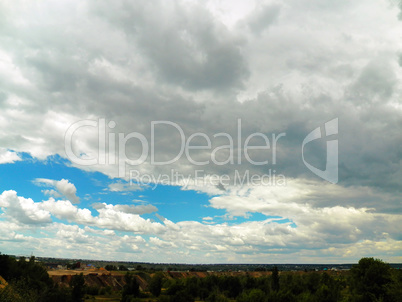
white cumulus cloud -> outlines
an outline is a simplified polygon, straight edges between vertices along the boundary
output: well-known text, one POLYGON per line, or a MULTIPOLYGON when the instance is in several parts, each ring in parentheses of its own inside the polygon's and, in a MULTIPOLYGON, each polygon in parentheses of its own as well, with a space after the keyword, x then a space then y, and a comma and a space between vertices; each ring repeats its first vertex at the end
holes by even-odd
POLYGON ((34 183, 41 186, 47 186, 55 188, 58 191, 52 190, 44 190, 44 193, 49 195, 53 195, 54 197, 58 197, 63 196, 69 200, 73 203, 79 203, 80 201, 79 197, 77 197, 76 192, 77 194, 77 190, 74 184, 70 183, 68 180, 64 179, 58 180, 60 181, 49 179, 42 178, 38 178, 34 180, 34 183))
POLYGON ((14 163, 14 162, 22 160, 19 155, 15 152, 8 150, 4 148, 0 148, 0 164, 14 163))

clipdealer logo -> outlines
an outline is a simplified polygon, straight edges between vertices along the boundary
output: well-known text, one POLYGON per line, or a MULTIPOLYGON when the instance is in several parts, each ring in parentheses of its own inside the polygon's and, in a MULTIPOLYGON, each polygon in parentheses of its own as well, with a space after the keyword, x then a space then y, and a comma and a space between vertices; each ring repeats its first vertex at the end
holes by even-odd
POLYGON ((302 156, 303 162, 308 169, 318 176, 325 180, 334 184, 338 183, 338 139, 336 136, 338 133, 338 117, 332 120, 325 123, 323 127, 318 127, 309 133, 303 141, 302 146, 302 156), (326 157, 326 166, 325 170, 321 170, 308 163, 305 159, 304 154, 304 149, 305 145, 313 141, 320 139, 325 139, 327 152, 326 157))
MULTIPOLYGON (((241 165, 243 161, 255 166, 268 165, 276 165, 278 142, 286 136, 285 132, 269 135, 259 132, 252 133, 243 140, 242 133, 242 119, 237 119, 237 131, 236 138, 225 132, 216 133, 211 136, 201 132, 193 133, 187 137, 179 124, 169 121, 152 121, 150 125, 150 139, 140 132, 120 133, 115 133, 111 131, 117 125, 113 120, 106 123, 106 119, 101 118, 97 120, 82 120, 70 125, 65 134, 65 151, 68 158, 72 163, 83 166, 106 165, 118 165, 118 177, 124 178, 128 176, 125 166, 132 166, 137 167, 145 163, 156 166, 170 165, 182 158, 185 157, 190 164, 196 166, 204 166, 212 163, 219 166, 226 165, 241 165), (162 161, 155 159, 158 150, 154 149, 157 142, 155 132, 158 127, 164 127, 174 131, 180 136, 180 151, 172 158, 162 161), (95 156, 90 157, 85 154, 76 155, 73 148, 74 137, 79 137, 76 133, 89 127, 97 129, 98 151, 95 156), (130 140, 137 143, 141 151, 135 154, 136 158, 128 158, 127 153, 127 144, 130 140), (266 153, 271 152, 271 158, 257 161, 249 154, 255 151, 261 151, 266 153), (205 151, 210 157, 204 161, 196 160, 191 153, 198 150, 205 151), (227 144, 211 147, 219 140, 227 140, 227 144), (216 154, 220 152, 228 155, 224 160, 216 154), (258 139, 261 145, 250 144, 253 139, 258 139)), ((338 117, 310 132, 304 139, 301 147, 302 159, 305 166, 312 172, 323 179, 334 184, 338 182, 338 140, 334 137, 338 132, 338 117), (305 145, 317 139, 326 139, 327 152, 325 170, 321 170, 306 161, 305 156, 305 145)), ((270 175, 273 170, 269 169, 270 175)))
POLYGON ((188 138, 181 127, 176 123, 169 121, 152 121, 150 127, 150 137, 149 141, 143 134, 138 132, 124 133, 118 133, 117 137, 113 132, 107 134, 106 128, 112 129, 117 125, 113 120, 106 124, 106 119, 102 118, 98 120, 82 120, 71 125, 66 132, 65 137, 65 152, 70 161, 78 165, 87 166, 111 164, 110 165, 118 164, 119 168, 119 177, 126 177, 126 165, 137 166, 144 164, 148 159, 150 164, 156 166, 169 165, 174 163, 184 156, 191 165, 198 166, 204 166, 212 163, 216 165, 240 165, 245 161, 253 165, 266 165, 269 163, 268 159, 261 161, 253 160, 250 152, 258 150, 266 152, 271 151, 271 164, 275 166, 277 159, 277 155, 276 151, 279 140, 286 135, 285 133, 273 134, 270 137, 263 133, 257 132, 250 134, 243 141, 241 119, 237 119, 237 125, 236 144, 234 138, 228 133, 221 132, 216 133, 211 136, 201 132, 192 133, 188 138), (155 149, 156 143, 156 127, 168 127, 177 133, 180 137, 178 144, 180 148, 179 152, 173 158, 163 161, 159 161, 155 158, 158 150, 155 149), (97 156, 89 158, 85 153, 77 156, 73 150, 73 143, 75 134, 82 128, 87 127, 97 128, 98 142, 98 149, 97 156), (127 143, 131 140, 136 140, 141 150, 136 159, 127 157, 127 143), (203 161, 196 160, 190 152, 198 150, 209 151, 210 158, 203 161), (218 146, 213 148, 213 143, 220 138, 226 140, 227 144, 218 146), (224 160, 218 157, 218 153, 225 150, 228 155, 224 160), (261 145, 251 145, 251 140, 256 138, 263 142, 261 145), (198 140, 205 142, 201 146, 193 143, 198 140))

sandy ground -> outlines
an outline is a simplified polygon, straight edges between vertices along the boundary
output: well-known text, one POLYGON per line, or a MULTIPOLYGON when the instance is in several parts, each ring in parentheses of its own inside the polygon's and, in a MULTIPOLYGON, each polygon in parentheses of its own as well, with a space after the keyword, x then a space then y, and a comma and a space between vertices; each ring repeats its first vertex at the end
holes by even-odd
POLYGON ((50 276, 65 275, 74 275, 83 273, 83 275, 86 275, 96 273, 100 275, 104 274, 109 275, 109 274, 114 275, 122 275, 122 273, 120 272, 110 272, 106 270, 93 269, 85 270, 78 270, 80 269, 74 270, 58 270, 54 269, 56 270, 49 270, 47 271, 50 276))

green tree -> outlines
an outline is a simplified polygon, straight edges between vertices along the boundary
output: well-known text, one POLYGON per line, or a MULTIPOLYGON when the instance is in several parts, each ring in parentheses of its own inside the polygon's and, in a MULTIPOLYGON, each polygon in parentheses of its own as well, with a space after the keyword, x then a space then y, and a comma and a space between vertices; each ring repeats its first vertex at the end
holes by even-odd
POLYGON ((149 290, 153 296, 158 297, 161 293, 162 286, 163 280, 163 274, 159 273, 156 273, 151 279, 149 285, 149 290))
POLYGON ((358 264, 353 266, 351 270, 351 288, 357 301, 388 301, 390 300, 387 294, 387 288, 391 283, 391 269, 388 264, 379 259, 369 258, 363 258, 359 260, 358 264))
POLYGON ((399 301, 402 296, 402 270, 400 269, 392 269, 391 272, 393 283, 388 286, 387 287, 387 292, 389 296, 391 301, 399 301))
POLYGON ((280 284, 279 283, 279 272, 277 267, 275 266, 272 270, 272 281, 271 286, 273 291, 279 291, 280 284))
POLYGON ((224 293, 229 297, 232 298, 236 298, 242 291, 242 285, 239 278, 238 277, 230 276, 226 276, 222 278, 221 277, 219 284, 220 290, 224 293))
POLYGON ((252 277, 247 273, 246 277, 243 280, 243 287, 245 290, 250 289, 252 289, 256 287, 256 279, 252 277))
POLYGON ((122 295, 122 302, 128 302, 132 300, 140 295, 139 285, 136 279, 132 274, 128 273, 125 276, 125 281, 126 283, 123 288, 122 295))
POLYGON ((201 296, 200 295, 200 284, 199 279, 194 277, 189 277, 191 278, 187 278, 185 283, 186 291, 193 297, 201 296))
POLYGON ((124 265, 119 265, 119 270, 122 271, 128 271, 128 268, 124 265))
POLYGON ((207 297, 205 301, 208 302, 228 302, 230 301, 226 296, 221 293, 217 291, 214 291, 207 297))
POLYGON ((242 293, 237 299, 238 302, 263 302, 267 301, 267 297, 263 290, 257 289, 252 289, 252 290, 245 292, 242 293))
POLYGON ((72 300, 75 302, 79 302, 83 301, 83 298, 85 294, 85 280, 82 272, 81 274, 77 275, 75 275, 72 277, 70 285, 72 289, 72 300))
POLYGON ((306 278, 306 284, 309 291, 313 294, 318 290, 320 283, 321 277, 319 273, 315 272, 308 272, 306 278))
POLYGON ((19 295, 13 287, 14 286, 8 285, 2 289, 0 289, 0 301, 5 302, 25 302, 24 298, 19 295))
POLYGON ((137 271, 144 271, 147 269, 141 265, 137 265, 136 268, 137 271))
POLYGON ((178 292, 173 296, 171 297, 171 301, 178 302, 193 302, 194 300, 194 298, 185 290, 183 290, 178 292))
POLYGON ((116 271, 117 269, 118 268, 114 265, 106 265, 105 268, 106 270, 111 271, 116 271))

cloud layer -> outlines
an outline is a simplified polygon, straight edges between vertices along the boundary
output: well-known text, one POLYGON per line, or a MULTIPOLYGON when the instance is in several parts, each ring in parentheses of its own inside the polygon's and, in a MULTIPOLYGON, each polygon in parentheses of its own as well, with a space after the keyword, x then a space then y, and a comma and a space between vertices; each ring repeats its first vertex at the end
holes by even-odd
POLYGON ((358 209, 351 207, 334 206, 317 209, 305 204, 301 205, 294 202, 282 203, 271 201, 265 198, 268 194, 263 190, 250 188, 248 197, 236 200, 235 196, 226 196, 230 203, 225 203, 224 198, 211 199, 211 207, 226 207, 230 213, 237 215, 245 214, 242 208, 246 205, 254 204, 256 211, 286 215, 289 222, 283 223, 283 217, 269 218, 264 220, 239 223, 202 223, 194 221, 183 221, 175 223, 165 218, 158 222, 143 218, 128 205, 97 204, 93 206, 99 214, 94 216, 88 208, 81 209, 67 201, 50 199, 38 202, 18 196, 15 191, 5 191, 0 196, 0 205, 4 213, 2 224, 12 226, 15 230, 1 234, 1 240, 21 242, 23 249, 28 249, 31 242, 41 242, 38 252, 43 253, 48 248, 55 250, 58 256, 65 255, 73 255, 79 248, 81 257, 130 259, 135 252, 137 259, 153 261, 158 261, 157 257, 149 258, 156 249, 165 256, 166 261, 177 262, 187 262, 236 261, 251 262, 261 260, 262 255, 269 255, 269 262, 286 262, 288 254, 297 253, 298 261, 312 262, 322 259, 331 263, 342 259, 349 261, 360 256, 363 248, 364 253, 385 253, 394 261, 399 261, 398 252, 401 247, 398 223, 400 215, 370 213, 369 209, 358 209), (35 229, 48 236, 43 240, 34 236, 35 229), (29 235, 19 234, 23 230, 29 230, 33 233, 29 235), (66 221, 65 223, 57 222, 55 218, 66 221))
MULTIPOLYGON (((191 150, 191 158, 199 162, 210 161, 200 167, 182 156, 168 165, 153 165, 149 154, 144 164, 127 167, 125 178, 130 177, 129 169, 134 169, 139 176, 154 177, 175 172, 190 176, 188 183, 169 179, 168 184, 209 194, 208 207, 222 210, 232 219, 262 214, 265 219, 223 223, 214 220, 171 222, 168 217, 158 223, 142 216, 158 212, 155 205, 114 204, 100 200, 92 205, 78 206, 77 189, 66 176, 41 176, 34 183, 46 187, 43 192, 48 200, 40 201, 22 197, 12 190, 2 190, 0 204, 3 210, 4 240, 19 240, 27 246, 40 242, 40 249, 51 246, 62 256, 64 240, 68 242, 67 253, 80 250, 83 255, 95 257, 102 243, 109 258, 129 258, 130 253, 149 255, 155 249, 166 249, 166 259, 177 262, 216 259, 223 261, 261 261, 267 253, 279 261, 286 261, 285 253, 297 253, 299 261, 310 261, 322 257, 329 259, 357 259, 359 251, 376 253, 393 261, 400 261, 400 236, 395 227, 401 222, 402 155, 401 151, 402 131, 401 8, 393 1, 271 1, 239 3, 231 1, 174 1, 137 1, 132 4, 126 1, 43 1, 34 2, 18 1, 0 3, 0 164, 12 164, 21 160, 21 152, 29 153, 35 160, 43 160, 57 154, 67 159, 65 142, 67 130, 75 123, 84 120, 96 121, 98 127, 82 127, 75 131, 70 145, 75 156, 85 159, 105 157, 105 161, 90 166, 72 165, 83 170, 102 173, 112 178, 118 178, 118 164, 124 163, 124 158, 116 156, 123 146, 126 158, 138 159, 144 149, 137 139, 130 139, 124 146, 117 145, 119 134, 140 133, 155 151, 155 161, 169 161, 177 156, 182 142, 177 128, 161 124, 151 133, 151 122, 168 121, 178 125, 187 139, 197 132, 205 134, 192 139, 191 145, 205 145, 205 136, 212 139, 211 149, 191 150), (339 184, 330 185, 307 169, 302 160, 302 141, 311 131, 334 118, 339 118, 339 184), (271 171, 286 176, 286 186, 277 186, 198 183, 194 174, 200 169, 205 177, 228 175, 232 180, 236 173, 261 176, 271 171), (247 137, 257 132, 268 136, 284 134, 278 141, 277 148, 249 153, 254 161, 269 161, 268 165, 256 165, 247 160, 243 145, 247 137), (100 119, 105 119, 105 145, 99 139, 100 119), (210 151, 230 143, 228 136, 233 139, 233 153, 223 148, 214 153, 210 151), (45 239, 26 233, 35 229, 45 233, 45 239), (215 164, 212 157, 223 163, 232 157, 236 159, 235 163, 215 164), (112 243, 120 248, 117 252, 110 247, 112 243), (270 217, 280 217, 281 223, 270 217)), ((325 168, 326 143, 313 143, 305 150, 307 161, 321 169, 325 168)), ((104 193, 126 193, 150 189, 154 184, 130 186, 121 179, 114 179, 104 193)), ((251 145, 260 145, 264 142, 257 137, 249 141, 251 145)))

